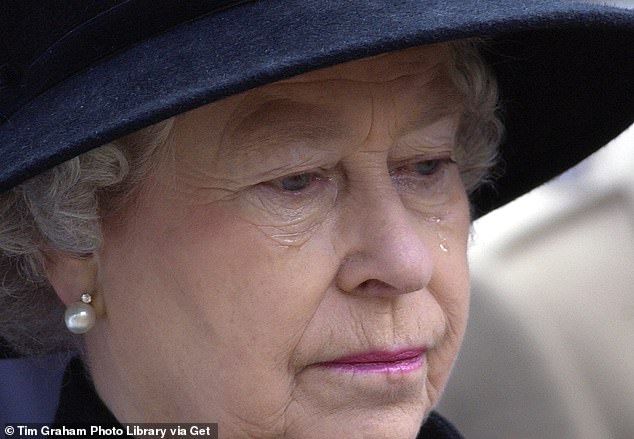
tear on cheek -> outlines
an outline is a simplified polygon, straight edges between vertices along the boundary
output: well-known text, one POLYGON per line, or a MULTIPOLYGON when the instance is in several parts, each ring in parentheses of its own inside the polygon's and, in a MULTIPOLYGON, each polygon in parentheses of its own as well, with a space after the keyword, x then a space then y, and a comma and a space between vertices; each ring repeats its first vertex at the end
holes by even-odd
POLYGON ((321 226, 321 222, 313 222, 310 224, 297 224, 290 226, 258 226, 258 227, 266 237, 272 240, 277 245, 281 247, 301 247, 314 236, 317 230, 321 226))
POLYGON ((327 201, 322 199, 296 209, 288 209, 290 208, 260 211, 256 213, 257 220, 253 222, 258 229, 269 239, 276 245, 282 247, 301 247, 308 241, 317 234, 329 217, 334 207, 334 201, 327 201))

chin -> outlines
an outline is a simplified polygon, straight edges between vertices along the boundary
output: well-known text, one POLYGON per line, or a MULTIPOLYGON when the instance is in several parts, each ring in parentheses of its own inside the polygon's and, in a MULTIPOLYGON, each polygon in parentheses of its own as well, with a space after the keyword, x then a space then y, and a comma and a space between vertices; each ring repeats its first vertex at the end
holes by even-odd
POLYGON ((302 427, 286 431, 285 439, 311 439, 336 438, 359 439, 415 439, 427 414, 420 405, 403 407, 393 406, 378 410, 359 407, 363 404, 358 404, 356 408, 352 408, 348 410, 340 410, 336 413, 330 414, 324 418, 315 417, 302 427))

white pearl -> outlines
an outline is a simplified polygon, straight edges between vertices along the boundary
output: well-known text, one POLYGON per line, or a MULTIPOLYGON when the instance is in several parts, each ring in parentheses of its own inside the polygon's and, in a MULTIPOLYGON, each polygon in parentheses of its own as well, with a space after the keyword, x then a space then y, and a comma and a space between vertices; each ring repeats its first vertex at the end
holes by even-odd
POLYGON ((75 302, 68 306, 65 312, 65 323, 69 331, 76 334, 82 334, 87 332, 94 326, 96 319, 94 308, 91 306, 82 302, 75 302))

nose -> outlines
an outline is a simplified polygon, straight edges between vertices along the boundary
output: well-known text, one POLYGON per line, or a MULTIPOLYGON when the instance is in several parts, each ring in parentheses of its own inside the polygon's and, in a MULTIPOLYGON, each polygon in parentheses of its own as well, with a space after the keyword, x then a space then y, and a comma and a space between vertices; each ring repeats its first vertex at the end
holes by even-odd
POLYGON ((421 226, 414 215, 404 205, 396 189, 390 183, 378 191, 370 190, 363 191, 363 195, 355 194, 353 208, 347 209, 347 216, 342 220, 343 226, 341 239, 347 251, 337 275, 336 282, 339 289, 345 292, 357 295, 383 297, 388 297, 417 291, 426 287, 431 278, 433 270, 433 261, 431 249, 425 245, 421 230, 421 226))

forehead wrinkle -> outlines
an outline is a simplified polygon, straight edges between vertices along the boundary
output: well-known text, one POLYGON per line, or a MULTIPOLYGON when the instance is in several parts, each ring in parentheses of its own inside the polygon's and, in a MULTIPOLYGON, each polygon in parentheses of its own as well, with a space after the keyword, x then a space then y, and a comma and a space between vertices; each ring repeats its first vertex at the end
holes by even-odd
POLYGON ((414 156, 432 156, 447 152, 453 157, 455 144, 455 136, 458 119, 455 115, 451 115, 439 119, 432 123, 426 124, 405 132, 396 139, 390 151, 389 158, 392 161, 399 161, 414 156))
POLYGON ((397 79, 401 76, 405 75, 433 73, 443 69, 450 62, 451 54, 446 42, 434 45, 410 48, 392 52, 388 52, 373 56, 343 63, 306 73, 278 82, 279 83, 302 83, 320 80, 349 80, 357 82, 374 83, 397 79))
POLYGON ((312 148, 327 151, 332 147, 332 141, 343 139, 347 136, 348 131, 343 123, 332 112, 317 105, 299 101, 285 97, 275 97, 267 93, 254 96, 244 100, 239 107, 234 110, 232 120, 225 129, 221 138, 218 154, 221 159, 237 155, 264 154, 268 151, 312 148))
POLYGON ((273 156, 271 161, 278 164, 274 166, 267 167, 263 170, 254 174, 253 177, 262 179, 267 178, 272 178, 285 175, 291 172, 295 171, 299 168, 306 170, 325 165, 332 166, 337 163, 337 158, 333 158, 329 160, 324 161, 324 156, 315 151, 308 152, 294 148, 289 148, 285 151, 281 153, 285 155, 285 160, 279 161, 279 154, 272 153, 273 156))
POLYGON ((417 91, 416 98, 420 105, 417 109, 409 114, 409 120, 405 121, 396 134, 396 137, 404 136, 413 131, 417 131, 434 124, 444 119, 451 119, 456 118, 462 113, 464 102, 464 96, 458 91, 449 78, 443 75, 438 75, 431 81, 417 91))

